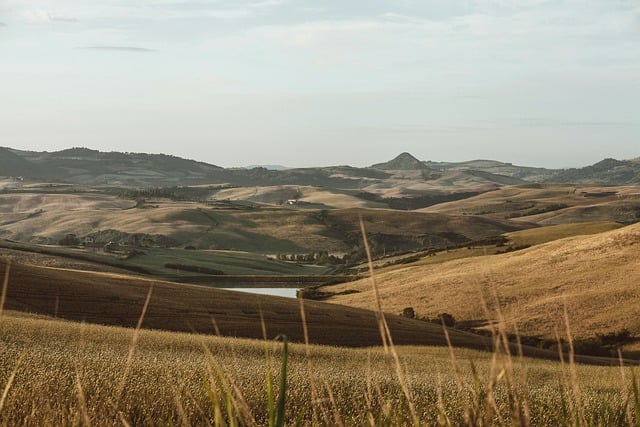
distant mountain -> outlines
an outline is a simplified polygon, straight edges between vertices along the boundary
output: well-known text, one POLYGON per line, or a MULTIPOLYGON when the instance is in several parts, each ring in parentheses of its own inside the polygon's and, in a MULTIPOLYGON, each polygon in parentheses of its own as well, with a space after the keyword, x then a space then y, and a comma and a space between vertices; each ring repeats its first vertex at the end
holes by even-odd
POLYGON ((39 172, 37 166, 20 156, 14 153, 9 148, 0 147, 0 175, 5 176, 37 176, 39 172))
POLYGON ((259 167, 250 169, 240 168, 227 169, 211 164, 164 154, 105 152, 84 148, 73 148, 55 152, 42 152, 26 151, 4 148, 0 150, 0 176, 22 176, 33 179, 93 185, 112 185, 142 187, 163 187, 206 184, 222 184, 244 186, 287 185, 312 185, 336 188, 358 188, 367 185, 372 178, 384 179, 388 176, 385 172, 343 166, 323 168, 310 168, 275 170, 259 167))
POLYGON ((584 183, 620 185, 640 184, 640 159, 624 160, 606 159, 594 165, 581 168, 560 170, 526 167, 490 160, 474 160, 466 162, 424 162, 405 152, 387 162, 375 164, 370 167, 337 166, 275 170, 264 167, 226 169, 215 165, 164 154, 104 152, 86 148, 74 148, 53 152, 24 151, 0 147, 0 176, 22 176, 28 179, 92 185, 104 185, 142 187, 165 187, 207 184, 241 186, 303 185, 349 190, 362 190, 368 193, 397 198, 412 198, 437 193, 483 192, 506 185, 516 185, 525 182, 584 183))
MULTIPOLYGON (((207 181, 206 177, 224 169, 217 166, 163 154, 103 152, 86 148, 73 148, 55 152, 33 152, 7 149, 0 153, 0 162, 15 161, 18 166, 14 174, 19 173, 25 177, 76 183, 99 184, 147 185, 153 182, 159 182, 165 185, 191 184, 207 181)), ((3 168, 0 173, 7 174, 3 168)))
POLYGON ((377 169, 388 170, 428 170, 429 168, 421 161, 409 153, 404 152, 399 155, 393 159, 389 161, 384 163, 380 163, 372 165, 371 168, 377 169))
POLYGON ((245 169, 264 168, 270 170, 282 171, 283 170, 293 169, 293 168, 281 165, 273 165, 268 164, 264 165, 251 165, 243 168, 245 169))
POLYGON ((640 185, 640 163, 637 159, 620 161, 612 158, 607 158, 593 165, 581 168, 574 168, 557 171, 555 175, 546 181, 550 182, 564 183, 616 185, 640 185))
POLYGON ((531 182, 591 184, 610 185, 640 185, 640 158, 629 160, 619 160, 608 158, 593 165, 580 168, 562 169, 552 169, 517 166, 510 163, 506 163, 490 160, 475 160, 464 162, 424 162, 430 169, 439 170, 480 171, 498 175, 508 176, 531 182))
POLYGON ((528 181, 542 181, 554 175, 557 171, 550 169, 520 166, 508 163, 491 160, 479 160, 481 159, 463 162, 437 162, 427 161, 423 163, 432 169, 449 170, 472 170, 485 172, 498 175, 501 175, 528 181))

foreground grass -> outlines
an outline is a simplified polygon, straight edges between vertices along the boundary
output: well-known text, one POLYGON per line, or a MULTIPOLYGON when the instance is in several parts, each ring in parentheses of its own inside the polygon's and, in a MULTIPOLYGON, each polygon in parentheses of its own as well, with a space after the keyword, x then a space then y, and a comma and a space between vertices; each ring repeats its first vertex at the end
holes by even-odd
MULTIPOLYGON (((175 424, 190 425, 223 424, 235 420, 243 424, 269 425, 268 383, 279 384, 282 343, 246 340, 92 325, 41 318, 34 318, 9 312, 0 319, 0 394, 0 425, 108 425, 175 424), (271 356, 265 358, 265 344, 271 356)), ((382 348, 356 349, 317 346, 289 345, 285 420, 287 424, 319 425, 400 425, 418 422, 425 425, 470 423, 502 425, 524 420, 534 425, 626 425, 633 422, 632 373, 627 369, 574 365, 570 367, 553 362, 530 359, 509 361, 506 357, 472 350, 454 350, 438 347, 397 347, 403 376, 399 382, 398 368, 382 348)))

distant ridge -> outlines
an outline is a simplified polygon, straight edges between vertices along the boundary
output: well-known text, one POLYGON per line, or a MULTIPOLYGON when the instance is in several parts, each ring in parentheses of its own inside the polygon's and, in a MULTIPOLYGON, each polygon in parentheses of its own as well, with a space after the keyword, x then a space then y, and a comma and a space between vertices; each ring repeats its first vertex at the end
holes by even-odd
POLYGON ((38 167, 34 164, 14 153, 9 149, 5 147, 0 147, 0 175, 5 176, 38 176, 38 167))
POLYGON ((281 165, 277 164, 265 164, 263 165, 251 165, 244 167, 244 169, 248 169, 263 168, 269 170, 281 171, 285 170, 294 169, 294 168, 281 165))
POLYGON ((387 162, 375 164, 370 167, 372 168, 386 170, 427 170, 430 168, 408 152, 404 152, 399 155, 393 159, 387 162))
POLYGON ((562 183, 574 183, 581 184, 588 183, 610 185, 640 185, 640 163, 636 159, 620 161, 612 158, 607 158, 590 166, 579 168, 575 168, 558 171, 556 175, 547 181, 562 183))
MULTIPOLYGON (((54 152, 25 151, 0 146, 0 176, 11 176, 50 181, 91 185, 118 185, 142 187, 163 187, 214 184, 249 186, 292 185, 306 185, 345 189, 357 189, 382 190, 397 186, 398 182, 383 182, 389 179, 393 180, 397 171, 414 171, 406 175, 423 183, 428 181, 430 187, 439 186, 449 192, 458 186, 457 191, 470 190, 483 191, 503 185, 516 185, 523 182, 613 185, 640 185, 640 159, 623 160, 605 159, 593 165, 580 168, 564 169, 550 169, 535 167, 527 167, 486 159, 480 159, 462 162, 443 162, 421 161, 406 151, 389 161, 362 168, 347 166, 334 166, 299 168, 286 168, 276 164, 242 168, 225 168, 199 161, 181 158, 173 155, 126 152, 105 152, 82 147, 76 147, 54 152)), ((407 190, 403 196, 416 197, 415 192, 406 181, 407 190)))

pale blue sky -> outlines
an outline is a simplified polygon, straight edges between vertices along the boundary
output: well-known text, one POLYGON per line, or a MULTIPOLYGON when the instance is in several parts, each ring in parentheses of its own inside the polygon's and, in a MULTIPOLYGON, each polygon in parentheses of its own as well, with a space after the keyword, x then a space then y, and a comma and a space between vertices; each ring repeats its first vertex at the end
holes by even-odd
POLYGON ((640 156, 640 2, 634 0, 263 0, 0 0, 0 146, 52 151, 78 145, 108 151, 162 152, 228 166, 277 163, 293 166, 341 164, 370 165, 407 150, 423 160, 450 161, 490 158, 521 164, 554 167, 589 165, 605 157, 628 158, 640 156))

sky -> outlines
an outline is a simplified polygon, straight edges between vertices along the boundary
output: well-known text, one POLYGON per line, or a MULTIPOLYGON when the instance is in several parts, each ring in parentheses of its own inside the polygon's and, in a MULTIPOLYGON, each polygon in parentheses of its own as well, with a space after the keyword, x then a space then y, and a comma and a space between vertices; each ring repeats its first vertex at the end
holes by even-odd
POLYGON ((54 151, 75 146, 109 151, 166 153, 227 167, 261 164, 277 164, 300 167, 344 164, 363 166, 385 161, 406 150, 422 160, 457 161, 485 158, 533 166, 556 167, 586 166, 607 157, 626 159, 640 157, 640 2, 636 0, 82 0, 0 0, 0 145, 21 149, 54 151))

